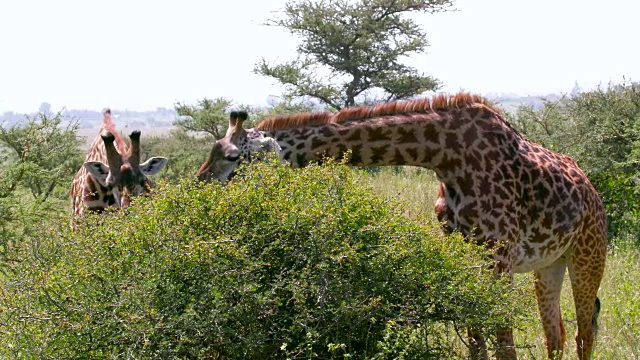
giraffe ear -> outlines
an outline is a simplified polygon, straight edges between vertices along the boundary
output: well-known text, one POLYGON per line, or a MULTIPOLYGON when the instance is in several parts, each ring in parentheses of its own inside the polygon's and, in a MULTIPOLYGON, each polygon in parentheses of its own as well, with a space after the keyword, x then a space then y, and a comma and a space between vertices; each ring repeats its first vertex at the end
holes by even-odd
POLYGON ((106 182, 109 172, 109 166, 101 162, 97 161, 91 161, 86 163, 85 161, 84 166, 92 177, 96 180, 103 186, 107 186, 106 182))
POLYGON ((140 169, 142 173, 146 176, 154 175, 164 168, 167 163, 168 163, 168 159, 163 157, 152 157, 147 160, 144 163, 140 164, 140 169))

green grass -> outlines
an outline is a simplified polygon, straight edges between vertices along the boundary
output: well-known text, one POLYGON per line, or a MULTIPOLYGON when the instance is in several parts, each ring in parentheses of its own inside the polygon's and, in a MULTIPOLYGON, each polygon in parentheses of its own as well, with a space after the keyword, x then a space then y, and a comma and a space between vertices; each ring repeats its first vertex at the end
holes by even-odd
MULTIPOLYGON (((629 246, 624 246, 609 252, 604 276, 599 294, 602 303, 596 347, 593 355, 593 359, 640 359, 640 251, 629 246)), ((378 172, 371 175, 362 172, 362 176, 374 190, 382 194, 403 200, 407 204, 406 213, 411 214, 424 213, 435 219, 434 204, 438 191, 439 185, 433 173, 424 169, 406 167, 398 170, 391 168, 383 168, 378 172)), ((518 351, 519 359, 547 359, 543 333, 537 310, 532 308, 533 320, 527 324, 519 324, 514 332, 516 345, 521 347, 518 351)), ((563 290, 561 307, 567 335, 564 359, 577 359, 574 339, 576 330, 575 312, 570 283, 566 274, 563 290)), ((527 304, 534 303, 533 277, 531 273, 516 275, 516 281, 526 281, 530 283, 530 299, 522 300, 527 304)))
POLYGON ((414 167, 396 167, 394 168, 384 167, 370 175, 365 172, 361 172, 362 177, 374 191, 386 197, 401 199, 407 206, 405 210, 408 215, 416 215, 420 214, 435 215, 434 210, 434 206, 439 190, 439 184, 433 172, 422 168, 414 167))

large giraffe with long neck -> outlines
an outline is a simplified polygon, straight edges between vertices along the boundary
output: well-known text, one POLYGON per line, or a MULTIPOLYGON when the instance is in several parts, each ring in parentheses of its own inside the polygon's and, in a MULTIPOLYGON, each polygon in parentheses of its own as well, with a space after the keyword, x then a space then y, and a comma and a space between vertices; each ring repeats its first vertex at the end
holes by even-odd
MULTIPOLYGON (((247 158, 267 144, 279 147, 280 157, 295 166, 303 166, 310 161, 320 161, 326 155, 338 158, 345 156, 352 165, 361 166, 380 165, 410 165, 433 169, 441 183, 440 195, 436 203, 436 212, 448 232, 459 231, 472 240, 495 249, 495 272, 513 279, 513 273, 534 271, 535 287, 549 359, 562 356, 566 336, 561 316, 560 297, 565 269, 569 270, 577 316, 577 351, 579 359, 590 359, 596 331, 596 320, 600 305, 597 294, 605 266, 607 232, 605 212, 599 195, 573 159, 549 150, 523 137, 484 98, 463 93, 452 96, 439 95, 434 98, 382 104, 377 106, 346 108, 337 113, 314 113, 283 116, 262 121, 253 129, 243 129, 242 123, 246 115, 233 113, 226 136, 215 143, 209 156, 196 175, 202 180, 227 180, 243 157, 247 158)), ((503 359, 516 358, 511 328, 504 328, 498 334, 497 357, 503 359)), ((485 340, 476 332, 470 331, 472 352, 477 357, 487 357, 485 340)))
POLYGON ((111 116, 111 112, 108 108, 103 115, 103 120, 99 131, 90 146, 84 163, 74 177, 70 193, 74 213, 80 215, 86 211, 101 212, 109 208, 123 208, 129 205, 131 196, 139 196, 150 192, 150 183, 148 176, 155 174, 161 170, 167 163, 167 159, 163 157, 152 157, 140 165, 140 131, 134 131, 130 134, 131 148, 128 148, 126 143, 117 130, 111 116))

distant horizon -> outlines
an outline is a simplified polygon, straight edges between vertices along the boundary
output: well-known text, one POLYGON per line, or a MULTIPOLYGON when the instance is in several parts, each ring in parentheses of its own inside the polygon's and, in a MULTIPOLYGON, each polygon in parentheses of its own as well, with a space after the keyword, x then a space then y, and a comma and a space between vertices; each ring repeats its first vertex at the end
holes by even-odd
MULTIPOLYGON (((177 101, 170 105, 164 105, 150 106, 146 108, 122 108, 115 106, 105 106, 101 108, 80 107, 72 108, 64 106, 56 107, 56 104, 46 101, 40 101, 33 109, 20 111, 9 109, 0 112, 0 120, 4 113, 25 114, 38 113, 40 106, 44 103, 49 103, 51 106, 51 111, 55 113, 63 111, 87 111, 100 112, 107 108, 117 111, 146 112, 154 112, 161 108, 175 111, 175 105, 177 102, 186 103, 183 101, 177 101)), ((537 98, 549 96, 560 96, 570 94, 577 84, 583 91, 590 91, 595 90, 599 87, 605 87, 611 84, 618 84, 624 81, 622 78, 619 82, 615 82, 611 81, 606 84, 601 83, 590 87, 584 87, 578 82, 566 90, 554 92, 542 93, 533 93, 499 92, 491 92, 483 93, 471 91, 489 99, 496 100, 502 98, 520 98, 535 97, 537 98)), ((233 99, 228 99, 233 101, 235 105, 248 105, 258 107, 268 107, 268 99, 276 96, 270 95, 265 98, 265 101, 259 104, 249 104, 240 102, 233 99)), ((454 93, 467 90, 462 89, 455 91, 444 91, 430 92, 421 96, 429 97, 436 93, 454 93)), ((202 100, 203 98, 195 99, 192 103, 187 102, 188 105, 196 105, 197 100, 202 100)), ((0 99, 0 106, 2 103, 2 99, 0 99)))

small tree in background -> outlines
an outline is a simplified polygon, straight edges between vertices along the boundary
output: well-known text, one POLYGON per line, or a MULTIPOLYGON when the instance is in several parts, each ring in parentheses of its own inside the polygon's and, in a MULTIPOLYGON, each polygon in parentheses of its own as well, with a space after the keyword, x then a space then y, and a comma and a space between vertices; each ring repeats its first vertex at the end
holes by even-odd
MULTIPOLYGON (((0 127, 1 160, 6 169, 12 167, 18 170, 19 175, 15 178, 16 184, 28 189, 33 200, 44 202, 50 197, 59 186, 64 185, 72 178, 80 165, 81 158, 80 143, 76 136, 78 125, 76 121, 69 122, 66 126, 62 126, 62 118, 60 112, 52 116, 40 113, 31 118, 26 118, 26 124, 18 123, 9 128, 0 127)), ((63 195, 58 193, 59 197, 63 195)))
POLYGON ((176 104, 175 108, 179 118, 175 120, 173 124, 183 131, 188 132, 203 132, 212 135, 215 139, 219 139, 225 135, 228 126, 229 118, 229 113, 232 108, 235 110, 245 110, 249 115, 249 119, 245 122, 248 126, 266 117, 290 113, 303 112, 312 110, 318 107, 314 102, 308 101, 300 101, 286 95, 279 98, 271 98, 267 107, 256 107, 242 104, 233 106, 233 102, 224 98, 198 100, 196 105, 189 105, 181 103, 176 104))
POLYGON ((68 206, 69 186, 75 173, 81 165, 82 161, 80 142, 76 137, 78 126, 77 121, 72 121, 63 127, 61 113, 53 115, 40 113, 31 118, 26 117, 25 122, 15 124, 10 127, 0 126, 0 210, 0 248, 2 261, 13 242, 20 240, 23 235, 33 230, 35 224, 60 212, 68 206))
POLYGON ((292 97, 308 97, 316 99, 329 107, 337 110, 364 102, 385 101, 408 98, 427 91, 439 89, 438 80, 400 62, 403 57, 423 51, 428 44, 425 33, 415 21, 405 16, 412 12, 433 13, 450 9, 452 0, 376 0, 366 1, 330 0, 326 1, 304 0, 287 2, 283 19, 270 20, 267 25, 285 27, 290 33, 304 39, 297 49, 299 57, 295 60, 274 66, 263 58, 255 67, 255 73, 274 78, 286 86, 286 95, 292 97))
POLYGON ((174 125, 183 130, 194 132, 205 132, 212 135, 216 139, 223 137, 226 131, 229 119, 226 113, 228 108, 232 105, 232 101, 223 98, 211 99, 204 98, 203 100, 198 100, 196 105, 189 105, 182 103, 176 103, 175 108, 179 118, 174 121, 174 125))

